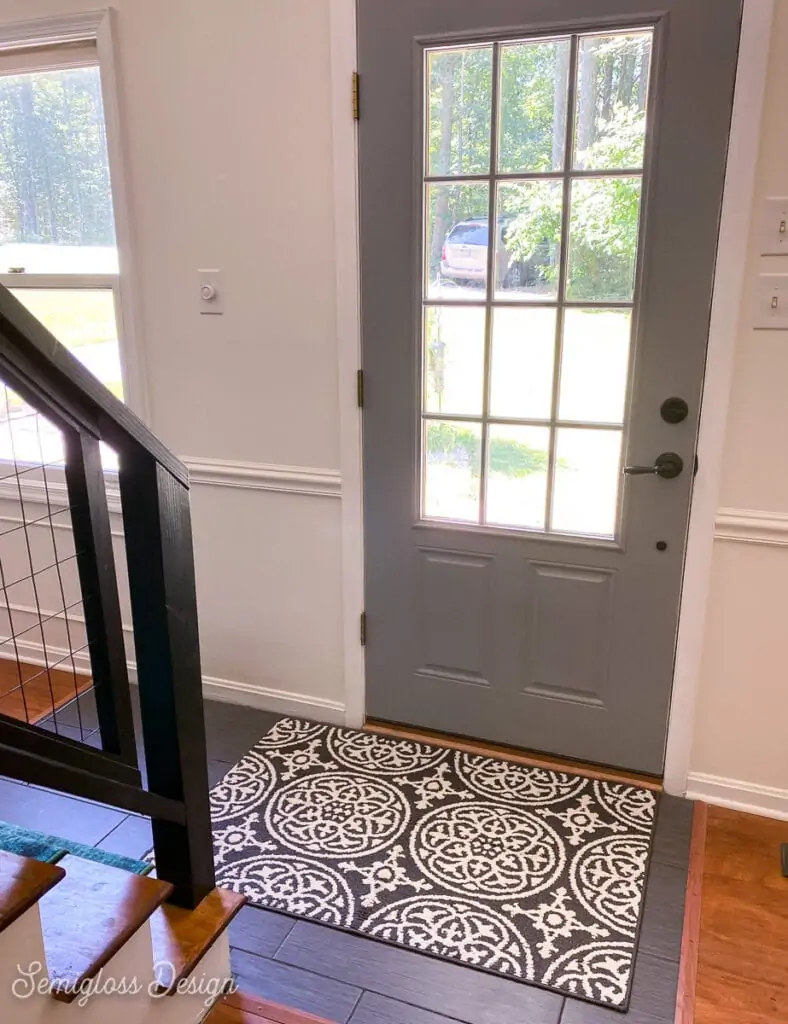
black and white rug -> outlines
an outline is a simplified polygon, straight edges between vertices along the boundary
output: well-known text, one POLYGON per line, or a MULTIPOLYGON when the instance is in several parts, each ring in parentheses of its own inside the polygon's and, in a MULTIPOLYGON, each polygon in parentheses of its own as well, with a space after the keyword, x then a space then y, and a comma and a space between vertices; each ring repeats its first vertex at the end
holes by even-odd
POLYGON ((246 894, 251 903, 497 973, 611 1007, 627 1008, 656 813, 655 793, 624 783, 600 781, 451 749, 295 719, 281 719, 211 792, 218 885, 246 894))

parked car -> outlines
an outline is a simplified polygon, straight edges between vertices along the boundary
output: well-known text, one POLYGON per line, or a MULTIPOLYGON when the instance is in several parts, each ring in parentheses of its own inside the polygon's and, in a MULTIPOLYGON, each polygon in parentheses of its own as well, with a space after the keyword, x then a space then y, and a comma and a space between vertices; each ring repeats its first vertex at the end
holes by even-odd
MULTIPOLYGON (((446 236, 441 254, 440 273, 441 279, 461 284, 482 285, 486 282, 488 254, 489 232, 487 218, 479 217, 464 220, 455 225, 446 236)), ((496 283, 508 289, 516 289, 528 284, 537 284, 541 279, 540 267, 533 260, 521 261, 513 258, 505 246, 505 232, 510 220, 499 220, 497 229, 498 233, 496 283)))

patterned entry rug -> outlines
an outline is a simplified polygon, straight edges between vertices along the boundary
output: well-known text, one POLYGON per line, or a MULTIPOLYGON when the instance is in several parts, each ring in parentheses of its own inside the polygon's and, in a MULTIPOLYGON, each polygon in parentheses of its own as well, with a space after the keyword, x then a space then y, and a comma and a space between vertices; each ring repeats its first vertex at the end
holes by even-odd
POLYGON ((656 799, 652 791, 617 782, 605 782, 421 743, 293 719, 281 719, 211 792, 218 885, 243 893, 256 905, 351 931, 622 1010, 627 1007, 655 821, 656 799))

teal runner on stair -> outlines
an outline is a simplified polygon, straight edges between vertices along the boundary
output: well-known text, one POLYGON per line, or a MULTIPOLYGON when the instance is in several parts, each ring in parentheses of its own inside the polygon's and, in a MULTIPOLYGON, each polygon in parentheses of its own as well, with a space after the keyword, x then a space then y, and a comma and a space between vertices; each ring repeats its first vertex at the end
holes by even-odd
POLYGON ((152 865, 148 863, 76 842, 0 821, 0 850, 53 864, 68 854, 121 869, 139 875, 146 875, 151 871, 152 865))

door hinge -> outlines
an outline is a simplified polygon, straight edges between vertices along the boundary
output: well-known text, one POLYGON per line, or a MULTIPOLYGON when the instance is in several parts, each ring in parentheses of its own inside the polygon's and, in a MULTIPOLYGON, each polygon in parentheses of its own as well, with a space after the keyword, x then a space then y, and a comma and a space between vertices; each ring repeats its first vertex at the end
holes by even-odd
POLYGON ((366 646, 367 638, 367 615, 365 611, 363 611, 360 616, 360 644, 363 648, 366 646))
POLYGON ((359 82, 359 76, 358 72, 353 72, 352 77, 352 110, 353 118, 356 122, 360 120, 359 82))
POLYGON ((358 408, 363 409, 364 407, 365 390, 364 371, 360 369, 357 372, 357 402, 358 408))

